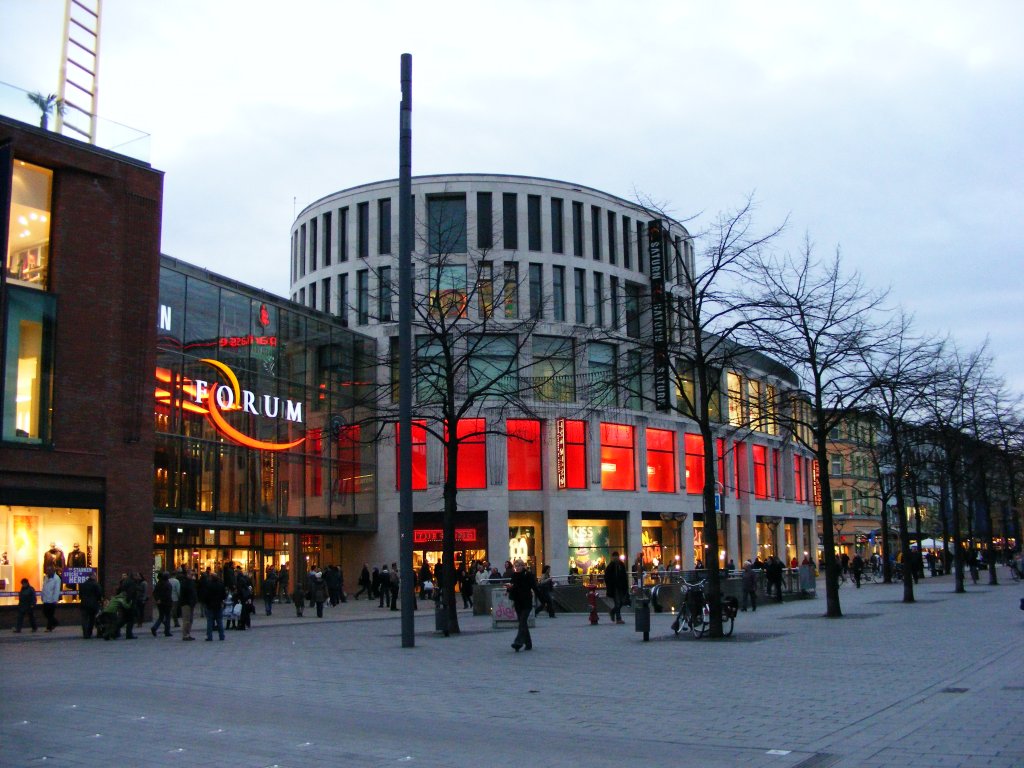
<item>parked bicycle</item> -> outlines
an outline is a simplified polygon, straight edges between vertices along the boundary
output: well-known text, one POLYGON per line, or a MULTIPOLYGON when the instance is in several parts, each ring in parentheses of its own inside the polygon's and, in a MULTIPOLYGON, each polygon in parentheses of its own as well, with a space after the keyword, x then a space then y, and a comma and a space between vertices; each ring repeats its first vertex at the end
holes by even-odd
MULTIPOLYGON (((683 593, 680 607, 676 617, 671 626, 673 631, 677 635, 686 628, 697 638, 701 638, 710 628, 711 610, 705 594, 706 579, 696 583, 690 583, 683 580, 682 585, 683 593)), ((738 611, 738 602, 735 597, 727 596, 721 600, 723 636, 732 636, 735 618, 738 611)))

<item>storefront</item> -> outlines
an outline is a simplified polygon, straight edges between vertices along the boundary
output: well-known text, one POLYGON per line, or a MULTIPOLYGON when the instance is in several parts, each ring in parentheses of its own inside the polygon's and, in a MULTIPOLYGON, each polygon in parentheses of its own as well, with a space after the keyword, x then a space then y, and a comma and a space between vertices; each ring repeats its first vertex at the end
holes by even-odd
POLYGON ((628 552, 626 530, 627 512, 606 512, 598 514, 580 511, 568 513, 568 571, 569 575, 592 576, 602 574, 613 553, 617 553, 621 556, 628 552))
MULTIPOLYGON (((454 566, 456 570, 467 567, 476 561, 487 561, 487 512, 461 511, 456 515, 455 526, 454 566)), ((433 569, 443 561, 443 513, 416 513, 414 520, 413 547, 413 566, 417 573, 425 561, 433 569)))
POLYGON ((346 559, 346 536, 365 538, 376 530, 376 471, 371 429, 362 426, 372 387, 373 344, 326 316, 165 256, 161 261, 155 390, 154 569, 169 569, 186 564, 200 570, 234 564, 260 577, 270 565, 304 569, 314 566, 343 565, 346 559))

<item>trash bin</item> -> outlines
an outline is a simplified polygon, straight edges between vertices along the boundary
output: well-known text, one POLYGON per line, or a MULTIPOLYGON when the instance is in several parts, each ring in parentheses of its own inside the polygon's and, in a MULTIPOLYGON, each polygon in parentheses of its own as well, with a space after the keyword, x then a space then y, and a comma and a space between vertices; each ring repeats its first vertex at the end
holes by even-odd
POLYGON ((643 632, 643 639, 646 643, 649 639, 651 620, 650 598, 645 594, 635 595, 633 601, 635 624, 635 632, 643 632))
POLYGON ((435 600, 435 631, 443 633, 445 637, 449 637, 449 619, 445 605, 442 600, 435 600))

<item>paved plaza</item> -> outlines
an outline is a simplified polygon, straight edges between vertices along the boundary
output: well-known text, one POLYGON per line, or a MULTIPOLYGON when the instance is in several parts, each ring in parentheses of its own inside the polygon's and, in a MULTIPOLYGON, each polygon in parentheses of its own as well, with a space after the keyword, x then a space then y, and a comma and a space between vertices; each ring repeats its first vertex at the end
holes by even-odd
POLYGON ((424 604, 417 615, 416 648, 402 649, 399 615, 362 600, 327 609, 325 618, 296 618, 290 605, 275 605, 273 618, 257 614, 252 632, 228 632, 226 641, 182 643, 179 636, 153 638, 144 626, 135 642, 83 640, 78 627, 60 626, 53 634, 5 631, 0 641, 3 674, 0 701, 0 766, 375 766, 548 766, 570 768, 614 766, 788 768, 818 766, 1024 766, 1024 612, 1018 608, 1024 589, 1000 569, 1001 585, 980 583, 957 595, 950 576, 921 581, 916 605, 903 605, 901 584, 841 588, 844 619, 825 619, 822 581, 817 599, 766 605, 738 616, 734 638, 722 642, 672 636, 669 613, 653 614, 650 643, 627 625, 589 624, 584 613, 537 618, 532 652, 512 652, 513 630, 492 629, 489 617, 460 614, 461 635, 446 638, 434 633, 434 613, 424 604))

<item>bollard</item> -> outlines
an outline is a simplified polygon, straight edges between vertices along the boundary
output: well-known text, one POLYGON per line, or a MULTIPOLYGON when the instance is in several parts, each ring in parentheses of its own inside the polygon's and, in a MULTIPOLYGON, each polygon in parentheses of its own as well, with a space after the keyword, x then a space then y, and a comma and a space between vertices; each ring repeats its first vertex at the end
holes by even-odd
POLYGON ((591 625, 595 625, 599 623, 599 618, 597 610, 597 585, 590 583, 587 587, 588 593, 587 597, 590 610, 589 620, 591 625))
POLYGON ((633 600, 634 604, 635 632, 643 632, 643 639, 646 643, 649 639, 651 620, 650 599, 642 594, 637 594, 633 600))

